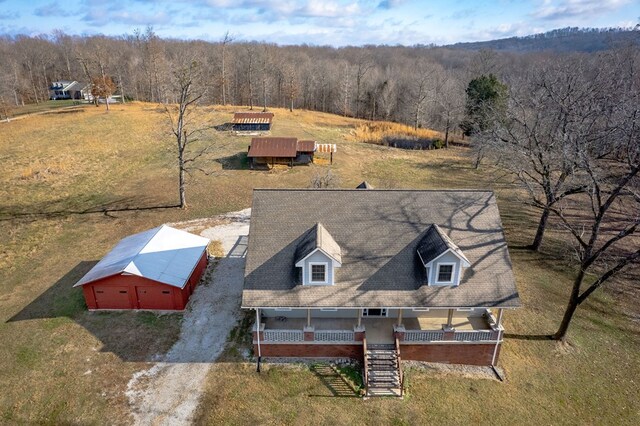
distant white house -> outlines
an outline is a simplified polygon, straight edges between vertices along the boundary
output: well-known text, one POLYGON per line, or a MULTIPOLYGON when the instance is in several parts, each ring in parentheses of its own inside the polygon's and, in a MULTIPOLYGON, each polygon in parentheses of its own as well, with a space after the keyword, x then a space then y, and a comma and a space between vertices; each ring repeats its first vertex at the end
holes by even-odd
POLYGON ((61 80, 53 82, 49 88, 49 98, 52 100, 63 100, 67 99, 88 100, 86 96, 91 96, 90 85, 76 81, 61 80))

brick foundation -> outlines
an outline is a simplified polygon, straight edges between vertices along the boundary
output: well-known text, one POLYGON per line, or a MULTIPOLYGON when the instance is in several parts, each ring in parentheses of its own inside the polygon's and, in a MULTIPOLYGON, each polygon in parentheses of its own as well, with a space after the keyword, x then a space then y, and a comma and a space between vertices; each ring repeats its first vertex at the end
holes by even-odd
MULTIPOLYGON (((409 360, 433 362, 457 364, 461 364, 485 366, 491 365, 495 344, 412 344, 401 343, 400 352, 402 360, 409 360)), ((495 361, 497 365, 501 344, 498 348, 495 361)))
MULTIPOLYGON (((331 345, 309 344, 261 344, 261 353, 263 357, 269 357, 318 358, 324 357, 331 358, 349 358, 362 361, 363 357, 363 352, 362 345, 358 344, 348 345, 331 345)), ((254 344, 254 354, 258 354, 258 349, 256 344, 254 344)))

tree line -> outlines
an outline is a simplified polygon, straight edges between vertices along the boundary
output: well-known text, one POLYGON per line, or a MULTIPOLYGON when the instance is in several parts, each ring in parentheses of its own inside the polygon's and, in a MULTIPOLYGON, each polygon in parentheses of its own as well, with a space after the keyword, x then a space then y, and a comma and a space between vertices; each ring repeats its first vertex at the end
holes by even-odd
POLYGON ((339 48, 306 46, 280 46, 268 43, 238 42, 228 35, 217 42, 189 41, 161 38, 150 28, 119 37, 95 36, 72 36, 58 30, 49 35, 0 37, 0 102, 7 108, 46 101, 49 97, 48 88, 53 81, 72 80, 90 83, 97 79, 114 82, 116 92, 125 99, 163 103, 177 103, 179 95, 171 85, 172 73, 185 57, 196 59, 202 68, 201 79, 207 90, 199 102, 206 104, 241 105, 256 108, 280 107, 313 110, 372 120, 388 120, 446 131, 457 130, 464 113, 465 88, 471 79, 483 73, 493 72, 501 78, 526 67, 548 52, 528 55, 482 53, 427 46, 372 46, 339 48))

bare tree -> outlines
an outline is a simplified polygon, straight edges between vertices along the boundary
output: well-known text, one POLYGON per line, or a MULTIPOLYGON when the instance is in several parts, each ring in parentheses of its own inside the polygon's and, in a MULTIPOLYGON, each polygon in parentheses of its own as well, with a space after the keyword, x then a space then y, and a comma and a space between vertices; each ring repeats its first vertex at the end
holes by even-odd
POLYGON ((204 89, 200 83, 202 69, 200 63, 193 58, 187 58, 183 64, 174 69, 172 83, 178 99, 177 105, 163 105, 171 127, 171 131, 176 139, 179 174, 179 205, 182 209, 187 208, 185 179, 188 172, 194 169, 193 162, 207 151, 203 150, 188 157, 188 147, 197 140, 190 138, 204 129, 195 124, 197 105, 199 101, 205 94, 204 89))
POLYGON ((444 128, 445 138, 444 140, 445 148, 449 148, 450 132, 458 126, 462 117, 464 109, 464 89, 459 78, 451 74, 445 76, 443 81, 436 93, 436 104, 435 113, 437 121, 440 123, 440 128, 444 128))
POLYGON ((225 105, 227 104, 227 86, 228 82, 227 79, 226 66, 227 48, 229 44, 233 41, 233 36, 232 38, 227 30, 221 42, 222 49, 221 60, 221 75, 222 97, 222 104, 225 105))
POLYGON ((373 63, 371 62, 370 55, 365 51, 357 57, 355 68, 356 86, 355 104, 356 108, 355 115, 356 118, 360 118, 360 106, 362 102, 361 96, 362 90, 363 81, 367 74, 373 67, 373 63))
POLYGON ((333 174, 331 168, 327 168, 324 173, 317 173, 311 178, 309 187, 319 189, 337 187, 339 184, 339 179, 337 175, 333 174))
POLYGON ((598 99, 603 88, 594 85, 591 81, 600 80, 597 68, 595 76, 580 57, 558 64, 544 64, 533 67, 526 76, 512 85, 504 119, 498 121, 499 125, 489 128, 491 135, 488 152, 495 161, 513 174, 528 194, 528 204, 541 211, 535 236, 530 248, 537 251, 541 247, 549 216, 555 204, 567 197, 585 191, 587 186, 579 172, 576 151, 585 144, 592 145, 602 136, 595 130, 601 118, 609 112, 598 99))
POLYGON ((574 280, 566 310, 554 338, 565 342, 570 323, 577 308, 604 284, 623 270, 633 265, 638 268, 640 258, 640 128, 640 55, 636 49, 627 49, 608 55, 606 74, 594 82, 605 86, 606 96, 597 98, 607 113, 605 117, 594 124, 592 131, 600 134, 596 144, 581 143, 576 152, 578 166, 584 173, 587 186, 586 200, 572 200, 568 198, 552 206, 552 210, 573 238, 579 269, 574 280), (593 275, 595 279, 587 279, 587 275, 593 275))
POLYGON ((427 100, 433 98, 438 89, 438 81, 435 74, 441 71, 437 65, 428 63, 423 60, 418 60, 415 64, 414 70, 416 74, 411 77, 410 88, 411 86, 410 96, 412 108, 412 113, 413 127, 417 130, 420 124, 424 107, 427 100))

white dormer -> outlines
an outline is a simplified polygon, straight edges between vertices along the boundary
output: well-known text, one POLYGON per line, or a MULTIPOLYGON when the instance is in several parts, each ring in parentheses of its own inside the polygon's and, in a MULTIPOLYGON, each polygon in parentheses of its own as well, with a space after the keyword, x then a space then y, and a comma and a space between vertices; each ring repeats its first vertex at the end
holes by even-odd
POLYGON ((320 222, 318 223, 306 233, 298 245, 296 252, 296 260, 295 267, 302 269, 302 285, 333 285, 335 282, 335 269, 341 267, 341 249, 329 233, 320 222))
POLYGON ((462 274, 462 268, 470 267, 471 264, 464 254, 438 226, 434 224, 427 231, 418 245, 417 252, 420 259, 425 269, 425 274, 428 285, 435 286, 455 286, 459 285, 462 274))

